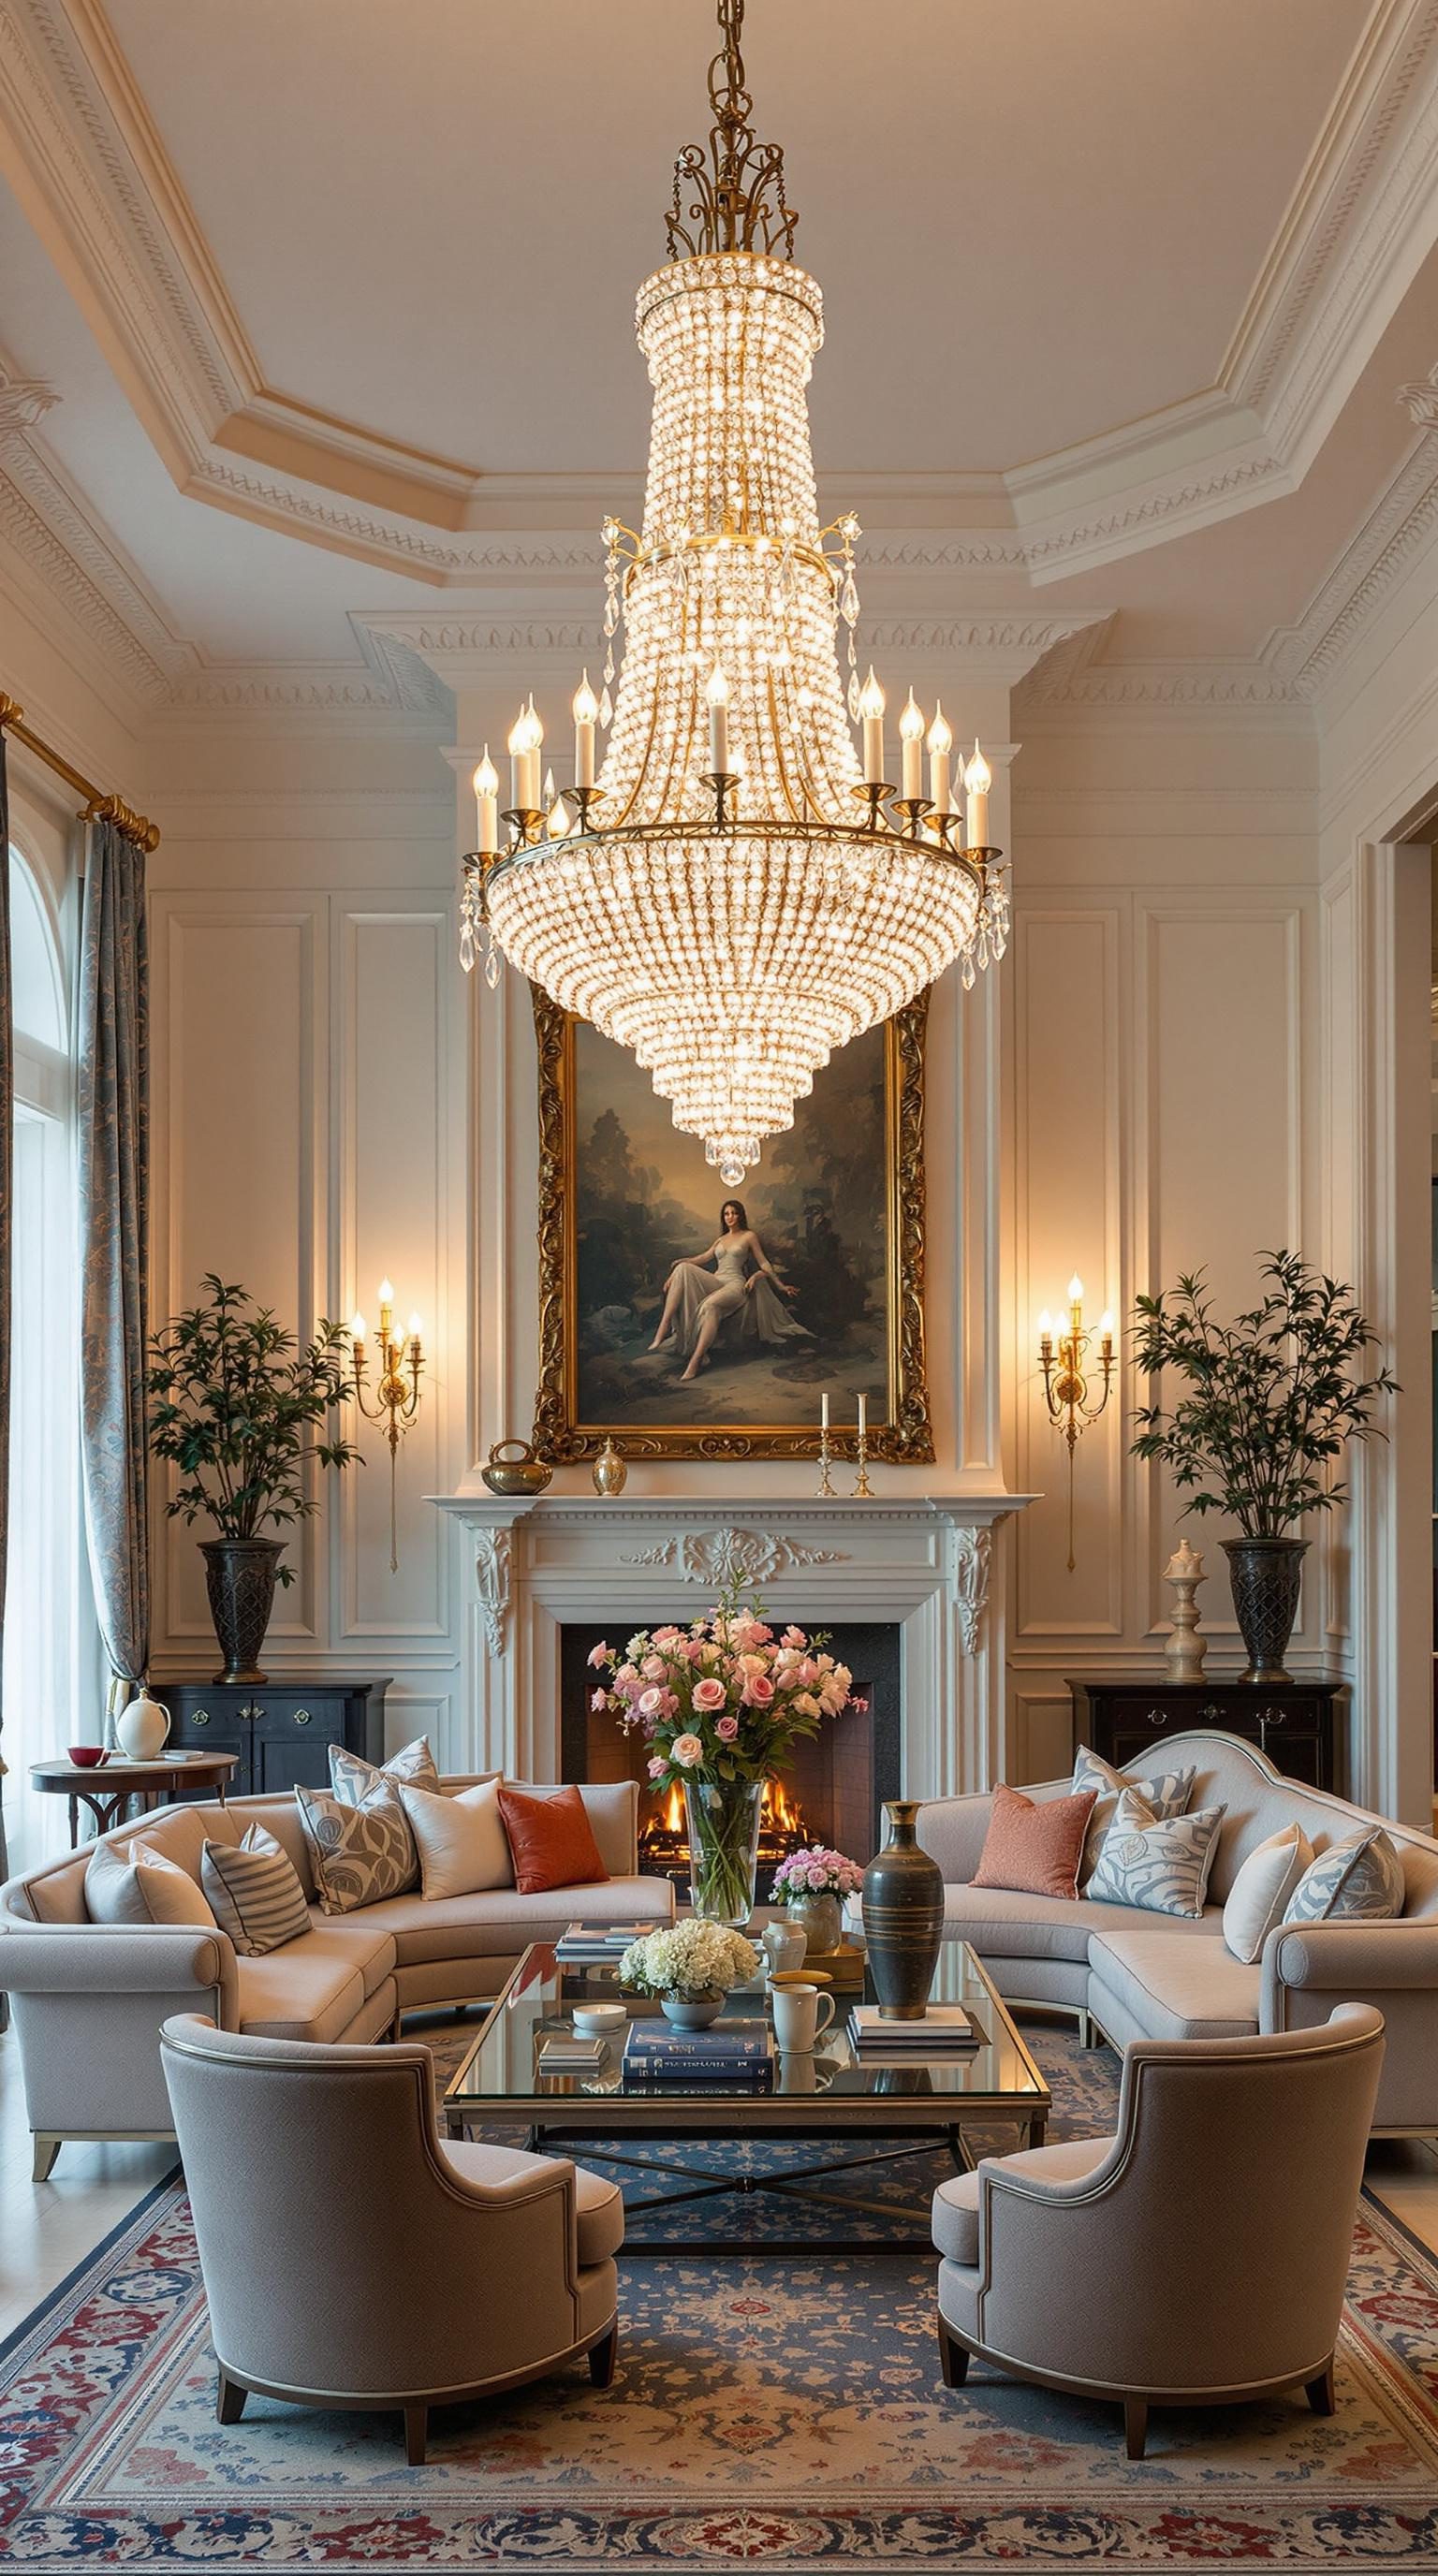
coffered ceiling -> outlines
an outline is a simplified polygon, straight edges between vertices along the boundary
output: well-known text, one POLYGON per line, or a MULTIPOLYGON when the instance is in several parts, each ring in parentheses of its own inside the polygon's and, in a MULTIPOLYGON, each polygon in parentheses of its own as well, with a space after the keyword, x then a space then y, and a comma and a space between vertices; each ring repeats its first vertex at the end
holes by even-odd
MULTIPOLYGON (((0 577, 70 619, 113 694, 152 710, 313 690, 432 712, 445 651, 568 638, 594 613, 595 526, 607 507, 633 512, 647 439, 647 383, 632 337, 633 287, 660 259, 673 151, 704 128, 709 0, 411 0, 252 0, 225 10, 181 0, 0 0, 0 577)), ((1438 0, 888 0, 750 0, 746 53, 759 131, 785 144, 801 257, 824 285, 828 338, 813 380, 813 439, 827 498, 858 507, 868 533, 867 601, 892 627, 1045 666, 1050 702, 1141 664, 1238 672, 1253 702, 1303 701, 1332 663, 1334 625, 1398 541, 1418 542, 1438 461, 1421 394, 1438 357, 1438 0)))

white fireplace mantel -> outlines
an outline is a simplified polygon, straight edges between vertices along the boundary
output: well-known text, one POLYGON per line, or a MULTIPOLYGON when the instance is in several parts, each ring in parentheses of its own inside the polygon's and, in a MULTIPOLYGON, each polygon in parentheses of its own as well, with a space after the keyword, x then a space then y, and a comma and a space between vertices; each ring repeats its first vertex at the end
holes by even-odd
POLYGON ((595 1639, 659 1620, 695 1618, 735 1579, 758 1590, 771 1613, 821 1627, 844 1621, 893 1622, 900 1626, 904 1701, 903 1768, 905 1793, 927 1797, 990 1784, 1003 1767, 1002 1557, 992 1542, 995 1527, 1034 1498, 1001 1492, 873 1500, 606 1499, 567 1495, 508 1499, 467 1492, 430 1498, 464 1527, 473 1544, 476 1585, 472 1740, 454 1754, 467 1763, 541 1780, 560 1777, 560 1634, 566 1623, 592 1623, 595 1639))

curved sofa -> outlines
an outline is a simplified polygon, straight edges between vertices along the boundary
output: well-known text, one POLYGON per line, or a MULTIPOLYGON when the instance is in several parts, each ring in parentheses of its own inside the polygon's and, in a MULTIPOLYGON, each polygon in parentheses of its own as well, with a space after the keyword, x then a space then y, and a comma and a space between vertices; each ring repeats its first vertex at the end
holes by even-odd
MULTIPOLYGON (((223 1931, 183 1926, 115 1927, 90 1921, 84 1878, 95 1842, 10 1881, 0 1892, 0 1986, 12 1996, 38 2178, 44 2179, 64 2138, 166 2138, 174 2132, 160 2054, 160 2026, 175 2013, 207 2013, 224 2030, 288 2040, 363 2043, 394 2032, 405 2010, 486 1999, 497 1993, 528 1943, 557 1939, 573 1919, 664 1923, 674 1918, 673 1888, 637 1873, 637 1784, 585 1784, 580 1791, 609 1880, 530 1896, 509 1887, 429 1902, 416 1890, 338 1917, 319 1911, 308 1851, 293 1794, 172 1805, 101 1839, 164 1853, 199 1884, 204 1841, 238 1842, 254 1821, 264 1825, 290 1855, 310 1902, 311 1932, 260 1958, 241 1956, 223 1931)), ((494 1774, 447 1776, 440 1785, 450 1795, 494 1774)))
MULTIPOLYGON (((945 1873, 947 1923, 977 1951, 1006 2001, 1060 2009, 1092 2021, 1117 2048, 1135 2040, 1212 2040, 1317 2026, 1344 2000, 1374 2004, 1385 2016, 1387 2047, 1374 2124, 1374 2134, 1438 2134, 1438 1840, 1285 1777, 1253 1746, 1217 1729, 1165 1737, 1125 1766, 1133 1773, 1196 1765, 1190 1808, 1225 1806, 1203 1917, 1181 1918, 1088 1899, 1058 1899, 972 1885, 989 1822, 989 1796, 930 1801, 920 1808, 917 1837, 945 1873), (1363 1824, 1381 1824, 1399 1852, 1407 1891, 1404 1914, 1391 1922, 1343 1920, 1274 1928, 1257 1962, 1245 1965, 1226 1948, 1221 1929, 1223 1905, 1242 1862, 1261 1840, 1296 1821, 1319 1852, 1363 1824)), ((1038 1802, 1071 1794, 1069 1777, 1028 1787, 1024 1793, 1038 1802)))

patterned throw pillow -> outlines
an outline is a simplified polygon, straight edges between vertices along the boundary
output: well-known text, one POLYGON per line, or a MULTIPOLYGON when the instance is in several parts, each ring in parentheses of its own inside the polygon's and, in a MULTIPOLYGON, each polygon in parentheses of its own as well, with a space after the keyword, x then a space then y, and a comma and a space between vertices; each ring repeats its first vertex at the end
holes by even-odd
POLYGON ((353 1805, 319 1790, 297 1786, 296 1798, 322 1912, 341 1915, 407 1891, 418 1883, 418 1859, 414 1838, 395 1783, 376 1773, 371 1791, 353 1805))
POLYGON ((1403 1912, 1406 1886, 1397 1852, 1387 1833, 1377 1826, 1361 1828, 1315 1858, 1292 1893, 1283 1919, 1286 1924, 1312 1923, 1334 1919, 1394 1919, 1403 1912))
POLYGON ((201 1878, 216 1921, 242 1956, 263 1956, 313 1929, 301 1881, 288 1855, 262 1825, 253 1824, 238 1845, 205 1842, 201 1878))
POLYGON ((1283 1921, 1285 1908, 1313 1859, 1312 1845, 1297 1823, 1286 1826, 1259 1844, 1243 1862, 1234 1879, 1223 1910, 1223 1939, 1230 1953, 1248 1965, 1261 1957, 1268 1932, 1283 1921))
POLYGON ((328 1750, 333 1794, 343 1803, 357 1806, 379 1781, 404 1782, 438 1794, 441 1779, 427 1739, 423 1737, 411 1741, 379 1767, 333 1743, 328 1750))
POLYGON ((1158 1818, 1131 1790, 1125 1790, 1086 1893, 1089 1898, 1177 1916, 1201 1917, 1220 1826, 1226 1810, 1224 1805, 1164 1819, 1158 1818))
POLYGON ((1080 1877, 1081 1888, 1096 1866, 1102 1845, 1115 1818, 1120 1797, 1126 1788, 1134 1790, 1157 1819, 1185 1812, 1196 1774, 1193 1766, 1145 1777, 1120 1771, 1082 1744, 1077 1751, 1070 1793, 1098 1792, 1087 1836, 1080 1877))
MULTIPOLYGON (((326 1902, 323 1886, 320 1892, 326 1911, 348 1911, 352 1906, 379 1900, 379 1896, 409 1891, 421 1885, 420 1855, 399 1793, 402 1785, 416 1787, 430 1794, 440 1794, 442 1782, 426 1737, 412 1740, 379 1768, 336 1744, 328 1748, 333 1797, 340 1805, 363 1812, 383 1834, 386 1850, 405 1853, 405 1873, 398 1887, 386 1885, 369 1896, 353 1896, 347 1904, 326 1902)), ((310 1843, 318 1876, 319 1852, 311 1835, 310 1843)), ((338 1857, 340 1842, 337 1834, 331 1836, 331 1846, 338 1857)), ((383 1874, 388 1879, 391 1864, 386 1864, 383 1874)))

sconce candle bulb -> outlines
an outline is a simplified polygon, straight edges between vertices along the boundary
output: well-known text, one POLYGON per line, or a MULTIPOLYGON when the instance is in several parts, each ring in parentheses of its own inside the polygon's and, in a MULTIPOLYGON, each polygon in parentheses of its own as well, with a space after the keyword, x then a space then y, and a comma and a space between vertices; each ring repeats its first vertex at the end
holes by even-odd
POLYGON ((1100 1321, 1097 1392, 1084 1370, 1093 1335, 1083 1327, 1083 1282, 1075 1271, 1068 1285, 1069 1322, 1055 1343, 1052 1320, 1046 1309, 1039 1319, 1039 1366, 1043 1375, 1048 1413, 1065 1440, 1068 1454, 1068 1570, 1074 1570, 1074 1454, 1080 1433, 1099 1418, 1108 1402, 1115 1362, 1113 1316, 1106 1310, 1100 1321))
POLYGON ((363 1418, 383 1424, 390 1451, 390 1572, 398 1571, 397 1544, 396 1477, 398 1445, 417 1413, 422 1369, 421 1320, 417 1312, 410 1315, 405 1341, 396 1340, 393 1329, 394 1287, 387 1276, 379 1285, 380 1312, 378 1374, 372 1397, 367 1393, 365 1316, 356 1311, 351 1321, 351 1368, 356 1404, 363 1418))

